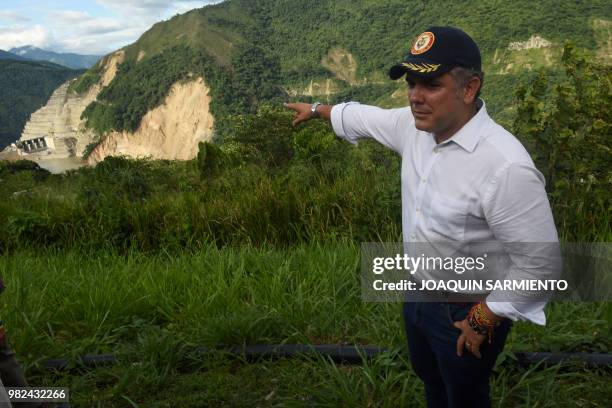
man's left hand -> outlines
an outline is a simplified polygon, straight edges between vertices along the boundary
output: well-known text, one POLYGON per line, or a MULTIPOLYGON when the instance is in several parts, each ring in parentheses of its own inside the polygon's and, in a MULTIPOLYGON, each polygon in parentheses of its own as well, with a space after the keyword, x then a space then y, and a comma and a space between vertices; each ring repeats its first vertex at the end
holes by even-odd
POLYGON ((481 359, 480 347, 483 342, 488 336, 478 334, 470 327, 466 318, 465 320, 453 322, 455 327, 461 330, 461 334, 457 340, 457 354, 460 358, 463 354, 464 347, 478 358, 481 359))

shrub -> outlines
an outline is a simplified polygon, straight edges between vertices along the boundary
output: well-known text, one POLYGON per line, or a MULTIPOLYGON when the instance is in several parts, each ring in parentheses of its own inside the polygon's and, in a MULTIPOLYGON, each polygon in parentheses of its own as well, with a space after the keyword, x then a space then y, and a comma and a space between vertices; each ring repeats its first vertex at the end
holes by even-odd
POLYGON ((608 66, 600 65, 580 53, 570 44, 566 44, 562 58, 564 77, 557 83, 551 85, 551 76, 543 70, 529 86, 519 86, 517 93, 518 98, 517 115, 514 122, 514 132, 525 141, 537 166, 545 176, 556 221, 562 236, 567 240, 608 241, 611 237, 609 215, 612 208, 610 193, 612 186, 612 138, 612 124, 609 116, 612 111, 612 69, 608 66))

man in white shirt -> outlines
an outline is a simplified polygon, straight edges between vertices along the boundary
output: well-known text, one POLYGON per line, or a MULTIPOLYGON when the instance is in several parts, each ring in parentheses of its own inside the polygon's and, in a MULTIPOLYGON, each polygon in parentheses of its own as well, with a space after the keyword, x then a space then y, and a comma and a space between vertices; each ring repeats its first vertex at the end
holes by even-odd
MULTIPOLYGON (((383 109, 351 102, 335 105, 294 103, 284 105, 296 111, 294 126, 314 117, 330 120, 337 136, 355 144, 359 138, 372 138, 401 155, 402 226, 405 242, 493 242, 506 251, 506 279, 555 278, 559 269, 554 260, 532 253, 539 246, 525 243, 557 243, 558 239, 542 175, 535 167, 528 153, 517 139, 488 116, 484 102, 478 98, 483 79, 480 52, 475 42, 463 31, 452 27, 430 27, 418 37, 405 59, 391 68, 389 75, 394 80, 405 76, 408 83, 410 107, 394 109, 383 109)), ((502 350, 512 321, 525 320, 545 325, 544 300, 531 301, 527 294, 521 302, 519 294, 511 300, 492 290, 484 301, 476 303, 428 302, 407 302, 404 306, 404 316, 412 366, 425 385, 425 396, 430 407, 490 407, 489 377, 497 356, 502 350)))

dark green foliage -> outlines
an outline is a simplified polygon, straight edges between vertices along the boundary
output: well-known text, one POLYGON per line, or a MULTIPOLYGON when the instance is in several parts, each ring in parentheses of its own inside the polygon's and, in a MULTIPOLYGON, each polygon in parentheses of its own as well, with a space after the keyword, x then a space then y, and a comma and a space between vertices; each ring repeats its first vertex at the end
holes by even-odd
POLYGON ((285 109, 266 106, 254 115, 242 115, 234 118, 232 128, 226 140, 240 146, 240 155, 245 160, 260 164, 266 167, 279 167, 286 166, 293 156, 293 146, 292 140, 294 132, 291 126, 291 114, 285 109))
POLYGON ((86 145, 81 155, 83 159, 87 159, 89 156, 95 149, 100 143, 99 137, 98 139, 86 145))
POLYGON ((51 63, 43 62, 8 60, 0 60, 0 150, 18 139, 31 113, 43 106, 56 88, 69 79, 77 76, 83 72, 82 70, 73 70, 51 63))
POLYGON ((329 132, 328 126, 322 122, 316 122, 300 128, 292 140, 294 156, 300 160, 318 164, 326 167, 330 166, 326 159, 338 161, 340 159, 345 159, 347 155, 347 151, 343 145, 333 133, 329 132))
POLYGON ((16 161, 0 161, 0 173, 6 172, 11 174, 15 174, 16 172, 23 171, 39 171, 48 173, 48 171, 43 169, 35 162, 28 160, 20 160, 16 161))
MULTIPOLYGON (((230 1, 155 25, 151 31, 161 40, 154 45, 149 34, 126 52, 126 59, 115 78, 83 115, 100 134, 110 130, 135 130, 143 114, 163 101, 173 83, 202 75, 212 91, 211 111, 215 117, 216 145, 203 145, 196 162, 180 163, 110 160, 96 170, 86 169, 62 177, 52 176, 47 183, 64 194, 56 200, 35 192, 27 201, 10 194, 36 185, 28 173, 10 175, 0 188, 7 200, 0 201, 0 244, 10 248, 20 242, 13 234, 23 234, 33 227, 48 232, 43 242, 67 247, 77 243, 92 247, 108 245, 124 248, 198 247, 208 240, 217 244, 292 245, 314 239, 394 240, 399 237, 399 159, 373 143, 362 143, 356 150, 337 140, 327 125, 317 122, 291 129, 291 113, 264 105, 267 99, 283 98, 276 87, 292 79, 308 80, 315 71, 321 73, 321 57, 334 46, 343 47, 356 56, 359 66, 358 76, 384 74, 387 67, 405 52, 415 32, 432 23, 459 25, 475 36, 487 59, 497 47, 506 47, 509 41, 529 38, 536 23, 540 34, 555 41, 561 36, 546 22, 523 1, 513 5, 476 3, 468 14, 464 4, 379 2, 305 1, 296 14, 294 1, 230 1), (211 32, 213 24, 231 27, 225 39, 233 41, 231 59, 199 46, 192 37, 183 39, 186 45, 175 46, 172 39, 186 30, 180 23, 203 24, 211 32), (482 13, 496 14, 490 26, 482 27, 482 13), (136 63, 138 46, 148 53, 145 59, 136 63), (2 229, 9 217, 20 228, 2 229), (41 215, 33 223, 31 213, 41 215), (47 222, 54 228, 40 227, 47 222)), ((608 78, 608 73, 583 62, 571 63, 566 51, 566 75, 548 71, 527 91, 520 91, 515 133, 523 138, 549 182, 556 218, 563 236, 583 239, 608 238, 609 198, 605 195, 609 164, 605 155, 609 150, 609 80, 599 83, 597 77, 608 78), (594 144, 599 152, 582 151, 594 144)), ((517 82, 534 78, 532 73, 487 76, 484 90, 509 118, 515 114, 510 108, 510 98, 517 82)), ((335 95, 336 99, 376 100, 393 90, 393 85, 383 82, 346 89, 335 95)), ((603 2, 593 1, 573 21, 582 21, 578 44, 593 48, 590 18, 604 14, 603 2)), ((550 13, 567 12, 581 5, 564 4, 550 13)), ((559 26, 577 35, 564 19, 559 26)))
MULTIPOLYGON (((508 128, 515 116, 515 95, 517 87, 532 80, 537 76, 537 72, 529 71, 524 71, 519 74, 495 74, 489 75, 485 73, 484 85, 482 89, 482 97, 485 102, 488 113, 499 123, 508 128)), ((550 69, 548 74, 554 77, 555 71, 550 69)))
POLYGON ((204 179, 217 175, 220 169, 223 167, 224 157, 223 151, 219 147, 212 143, 206 142, 200 142, 198 145, 199 148, 196 160, 198 169, 200 170, 201 176, 204 179))
POLYGON ((247 43, 242 45, 237 46, 233 53, 232 64, 235 69, 235 74, 238 85, 242 91, 252 99, 248 103, 255 108, 259 102, 265 101, 269 102, 282 101, 285 94, 280 85, 280 66, 277 58, 272 57, 259 45, 247 43))
MULTIPOLYGON (((320 81, 333 77, 341 92, 324 97, 330 103, 349 99, 392 107, 397 101, 388 98, 397 88, 387 78, 387 69, 407 52, 415 35, 429 25, 451 24, 461 27, 473 36, 480 46, 485 67, 496 65, 495 70, 501 69, 504 63, 492 63, 494 53, 500 50, 503 55, 511 41, 524 41, 536 32, 557 44, 569 37, 580 46, 593 50, 598 46, 593 29, 593 18, 606 18, 610 10, 603 0, 592 0, 587 3, 560 3, 541 2, 536 5, 523 0, 510 3, 487 1, 472 4, 462 3, 387 0, 383 2, 320 1, 272 0, 231 0, 192 11, 155 25, 136 42, 125 49, 126 60, 114 81, 84 113, 88 125, 102 136, 109 130, 135 130, 146 111, 160 104, 174 81, 188 78, 188 73, 203 75, 213 98, 211 110, 215 118, 215 141, 221 141, 229 132, 228 115, 256 112, 262 104, 278 102, 287 98, 284 88, 303 89, 313 80, 320 81), (365 84, 352 87, 322 66, 322 59, 334 48, 344 49, 354 57, 357 65, 356 81, 367 80, 365 84), (142 61, 136 62, 141 51, 146 55, 142 61), (484 15, 488 23, 482 24, 484 15)), ((508 108, 511 103, 515 82, 527 74, 501 74, 492 72, 485 89, 489 110, 495 118, 507 121, 512 115, 508 108)), ((97 75, 94 68, 79 84, 79 89, 85 89, 97 75)))
POLYGON ((525 141, 537 166, 545 175, 557 223, 562 234, 568 241, 592 241, 603 237, 606 241, 610 239, 612 232, 609 216, 612 210, 610 191, 612 191, 612 140, 610 136, 612 132, 612 69, 608 66, 597 65, 580 53, 571 45, 565 45, 563 57, 564 78, 552 81, 550 75, 543 71, 528 86, 521 86, 517 92, 518 100, 517 115, 514 122, 514 132, 525 141))
POLYGON ((91 69, 87 71, 82 75, 75 81, 71 83, 68 89, 70 92, 74 92, 80 94, 86 92, 95 84, 99 82, 101 77, 102 72, 101 61, 95 65, 91 69))
MULTIPOLYGON (((262 106, 255 115, 227 115, 225 140, 220 145, 202 144, 195 164, 108 158, 96 168, 72 172, 65 176, 52 176, 43 184, 58 191, 60 197, 79 197, 74 199, 52 199, 47 193, 33 192, 27 196, 11 196, 12 192, 28 189, 39 184, 24 172, 3 176, 0 205, 0 245, 5 249, 20 245, 45 245, 130 248, 153 250, 161 248, 197 248, 209 241, 218 245, 239 244, 289 246, 311 241, 342 238, 358 241, 399 240, 400 221, 399 158, 375 143, 362 143, 356 149, 338 140, 325 122, 313 121, 292 129, 290 112, 279 107, 262 106)), ((568 47, 564 55, 565 75, 556 78, 554 86, 547 83, 548 74, 542 73, 529 87, 520 89, 514 131, 525 143, 546 176, 560 234, 568 240, 577 239, 588 241, 609 239, 610 70, 587 62, 568 47)))
POLYGON ((344 238, 366 241, 381 239, 394 240, 400 237, 399 159, 374 143, 362 143, 358 149, 337 140, 327 125, 319 121, 292 129, 288 112, 264 106, 256 115, 234 118, 230 137, 221 145, 202 144, 198 160, 194 163, 136 160, 108 157, 95 168, 73 171, 64 176, 52 175, 45 184, 56 192, 52 195, 35 188, 28 197, 11 196, 14 191, 30 188, 38 183, 30 178, 3 176, 0 196, 0 247, 5 249, 33 245, 69 247, 78 246, 91 248, 108 247, 123 249, 156 250, 162 248, 197 248, 210 241, 218 245, 240 244, 291 246, 317 239, 322 240, 344 238))
POLYGON ((155 25, 134 44, 126 48, 126 55, 135 59, 138 52, 143 50, 152 55, 178 44, 184 44, 204 50, 209 54, 217 56, 219 62, 226 66, 231 59, 226 56, 231 50, 227 47, 220 49, 226 40, 236 45, 242 42, 259 45, 279 58, 283 83, 308 82, 314 76, 332 75, 320 66, 321 57, 335 46, 345 48, 355 56, 359 64, 359 74, 385 73, 389 66, 407 52, 416 35, 430 25, 453 25, 462 27, 477 40, 486 58, 491 57, 496 48, 505 49, 510 41, 526 41, 534 32, 558 44, 571 37, 580 47, 593 49, 597 46, 592 27, 593 18, 611 19, 608 1, 600 0, 555 2, 550 0, 535 3, 525 0, 506 2, 487 0, 476 2, 462 2, 406 0, 365 1, 335 0, 229 0, 218 4, 202 8, 155 25))
POLYGON ((44 246, 55 239, 49 218, 39 213, 27 210, 17 210, 12 216, 8 217, 6 224, 6 231, 13 237, 23 242, 29 242, 34 245, 44 246))
MULTIPOLYGON (((591 25, 593 17, 610 18, 609 6, 606 1, 573 2, 569 1, 557 2, 544 1, 536 4, 525 0, 510 2, 484 1, 474 2, 420 1, 390 0, 357 2, 346 0, 269 0, 256 2, 268 4, 271 19, 270 40, 281 61, 281 71, 284 80, 295 79, 306 81, 312 79, 314 73, 321 71, 320 60, 331 47, 338 46, 346 49, 354 55, 358 62, 358 75, 363 76, 376 72, 385 76, 389 67, 406 53, 417 34, 430 25, 453 25, 461 27, 478 42, 486 61, 498 47, 503 49, 512 41, 525 41, 535 32, 557 43, 571 37, 580 47, 594 49, 596 45, 591 25)), ((249 0, 238 0, 243 4, 249 0)))
POLYGON ((105 185, 111 182, 115 184, 115 193, 122 195, 127 199, 132 202, 144 201, 149 196, 151 188, 150 186, 151 166, 148 162, 141 160, 133 160, 119 156, 120 157, 109 156, 96 166, 94 172, 97 184, 105 185))
POLYGON ((36 181, 42 181, 46 179, 51 173, 47 170, 42 168, 35 162, 28 160, 20 160, 16 161, 0 161, 0 175, 5 174, 15 174, 21 172, 26 172, 31 173, 36 181))
POLYGON ((365 103, 374 103, 379 99, 387 96, 393 93, 397 89, 397 84, 393 83, 387 83, 383 85, 377 84, 370 84, 351 87, 332 95, 330 102, 333 104, 348 101, 359 101, 365 103))

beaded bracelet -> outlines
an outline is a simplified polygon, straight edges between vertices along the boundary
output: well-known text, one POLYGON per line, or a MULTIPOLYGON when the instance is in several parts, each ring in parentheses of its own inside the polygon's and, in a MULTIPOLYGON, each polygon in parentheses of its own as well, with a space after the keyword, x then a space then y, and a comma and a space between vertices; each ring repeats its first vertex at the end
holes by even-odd
POLYGON ((473 306, 468 314, 467 319, 469 325, 477 334, 484 335, 488 336, 489 345, 491 342, 494 329, 498 324, 491 321, 485 312, 481 302, 480 302, 473 306))

